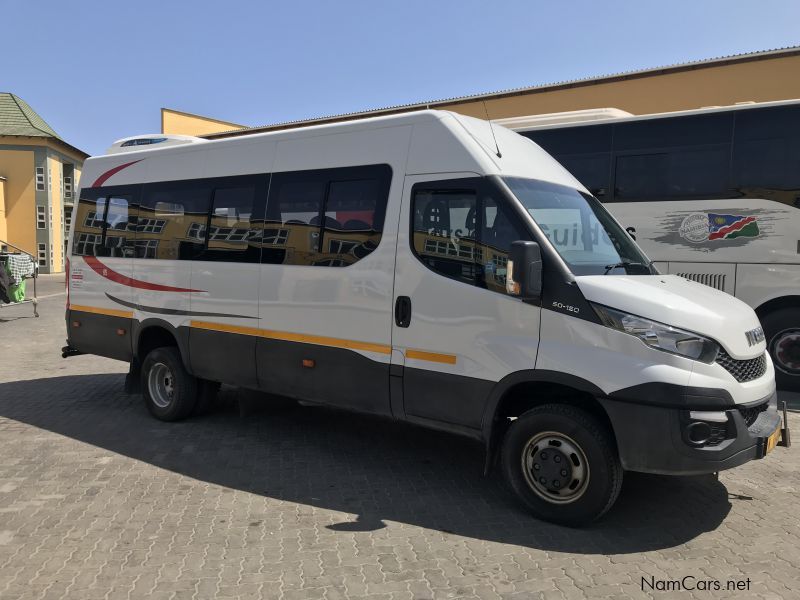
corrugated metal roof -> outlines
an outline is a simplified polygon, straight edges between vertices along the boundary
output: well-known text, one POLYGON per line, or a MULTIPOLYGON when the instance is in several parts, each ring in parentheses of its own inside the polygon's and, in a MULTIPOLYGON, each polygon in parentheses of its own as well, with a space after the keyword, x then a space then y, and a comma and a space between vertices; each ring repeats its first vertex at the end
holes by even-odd
POLYGON ((591 77, 509 89, 486 93, 458 96, 442 99, 396 105, 380 108, 287 121, 264 125, 203 135, 199 136, 210 139, 255 133, 264 131, 353 119, 362 117, 396 113, 417 109, 436 108, 437 106, 532 93, 561 88, 595 84, 603 82, 656 75, 663 72, 691 70, 697 68, 704 68, 727 63, 757 60, 783 55, 800 55, 800 45, 780 48, 717 57, 644 69, 628 71, 591 77))
POLYGON ((45 122, 43 118, 22 99, 11 93, 0 93, 0 135, 8 135, 38 137, 50 137, 63 141, 57 133, 45 122))

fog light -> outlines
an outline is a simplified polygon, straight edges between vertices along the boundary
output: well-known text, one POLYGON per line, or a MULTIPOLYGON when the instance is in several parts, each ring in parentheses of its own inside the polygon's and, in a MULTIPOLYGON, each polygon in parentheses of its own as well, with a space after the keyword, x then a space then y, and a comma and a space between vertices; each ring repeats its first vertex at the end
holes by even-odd
POLYGON ((699 422, 692 422, 687 426, 686 431, 687 438, 691 444, 699 446, 705 444, 711 436, 711 427, 708 423, 697 421, 699 422))

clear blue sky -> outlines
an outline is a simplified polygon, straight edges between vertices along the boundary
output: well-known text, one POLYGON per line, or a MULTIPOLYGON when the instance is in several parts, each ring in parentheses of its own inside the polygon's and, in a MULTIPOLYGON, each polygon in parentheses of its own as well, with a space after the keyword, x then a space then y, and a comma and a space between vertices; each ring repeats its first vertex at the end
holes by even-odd
POLYGON ((795 0, 650 0, 520 0, 286 1, 81 0, 74 2, 0 0, 0 91, 10 91, 24 98, 69 142, 90 153, 100 153, 117 138, 160 130, 160 107, 168 107, 250 125, 255 125, 566 80, 732 54, 800 44, 800 3, 795 0))

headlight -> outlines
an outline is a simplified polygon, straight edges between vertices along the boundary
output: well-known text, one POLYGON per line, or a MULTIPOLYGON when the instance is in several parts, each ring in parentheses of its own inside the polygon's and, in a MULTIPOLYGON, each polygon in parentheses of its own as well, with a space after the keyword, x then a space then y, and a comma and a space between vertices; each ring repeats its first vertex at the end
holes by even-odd
POLYGON ((715 360, 719 347, 716 342, 692 332, 686 331, 634 315, 596 304, 591 304, 605 326, 630 334, 637 337, 650 347, 681 356, 707 363, 711 363, 715 360))

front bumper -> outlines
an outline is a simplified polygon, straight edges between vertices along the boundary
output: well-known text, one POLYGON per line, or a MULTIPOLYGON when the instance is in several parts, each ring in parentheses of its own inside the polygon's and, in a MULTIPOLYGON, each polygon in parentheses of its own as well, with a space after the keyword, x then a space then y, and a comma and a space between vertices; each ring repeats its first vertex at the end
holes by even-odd
POLYGON ((687 475, 711 473, 735 467, 766 455, 768 439, 780 428, 781 419, 777 409, 777 396, 775 392, 766 398, 745 405, 709 406, 695 406, 682 402, 672 406, 651 403, 644 400, 637 402, 628 399, 600 398, 613 426, 623 468, 633 471, 664 474, 687 475), (715 424, 715 433, 710 444, 696 444, 691 439, 687 429, 694 421, 690 415, 692 410, 708 410, 710 409, 727 415, 727 423, 715 424), (720 433, 716 426, 724 428, 720 433))

